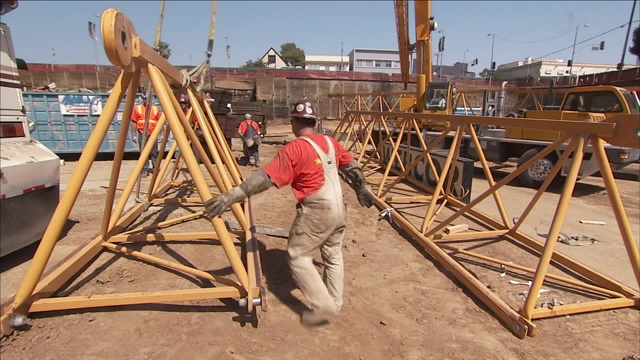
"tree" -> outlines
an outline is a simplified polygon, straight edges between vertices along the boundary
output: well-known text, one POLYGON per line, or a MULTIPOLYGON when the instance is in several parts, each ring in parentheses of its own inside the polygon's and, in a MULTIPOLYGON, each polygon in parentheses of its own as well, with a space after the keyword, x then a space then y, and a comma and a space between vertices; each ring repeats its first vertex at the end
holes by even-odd
POLYGON ((297 47, 295 43, 286 43, 281 45, 280 55, 285 62, 290 66, 304 66, 305 60, 305 51, 297 47))
POLYGON ((483 78, 488 78, 492 73, 491 69, 485 68, 478 74, 483 78))
POLYGON ((259 58, 255 60, 249 60, 240 68, 244 69, 262 69, 267 68, 266 64, 260 59, 259 58))
POLYGON ((159 41, 157 50, 160 55, 164 58, 167 59, 170 57, 171 53, 171 49, 169 48, 169 44, 166 43, 162 41, 159 41))
POLYGON ((638 57, 640 57, 640 26, 633 31, 632 40, 632 45, 629 49, 630 53, 638 57))

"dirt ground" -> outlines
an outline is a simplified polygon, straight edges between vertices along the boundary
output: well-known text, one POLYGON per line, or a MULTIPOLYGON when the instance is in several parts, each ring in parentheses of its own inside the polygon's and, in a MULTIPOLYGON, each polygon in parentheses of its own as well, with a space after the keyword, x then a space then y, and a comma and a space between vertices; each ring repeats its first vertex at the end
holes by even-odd
MULTIPOLYGON (((308 330, 299 324, 299 315, 305 301, 291 279, 286 261, 286 239, 259 234, 262 267, 267 295, 268 311, 258 310, 259 322, 257 327, 239 320, 237 302, 232 300, 131 306, 33 314, 29 321, 31 328, 0 340, 0 358, 7 359, 259 359, 619 359, 640 354, 640 312, 636 309, 620 309, 533 321, 538 327, 538 336, 518 339, 478 300, 416 244, 386 220, 379 220, 380 209, 360 207, 353 192, 345 186, 345 198, 348 205, 348 228, 344 243, 345 271, 345 303, 340 316, 327 326, 308 330)), ((558 245, 558 250, 633 288, 638 288, 600 177, 592 177, 578 183, 562 231, 569 235, 580 234, 595 238, 599 242, 586 246, 558 245), (579 224, 580 219, 604 221, 605 226, 579 224)), ((138 261, 121 258, 106 252, 62 293, 80 295, 206 287, 212 284, 188 276, 171 273, 138 261)), ((94 238, 99 231, 111 161, 99 161, 94 165, 68 221, 66 230, 48 264, 54 264, 83 243, 94 238)), ((205 242, 197 245, 151 244, 144 247, 146 253, 179 261, 213 273, 226 275, 231 272, 224 263, 219 247, 205 242)), ((255 224, 288 229, 295 215, 295 202, 290 187, 269 190, 252 198, 255 224)), ((14 295, 30 262, 35 245, 1 259, 0 278, 2 303, 14 295)), ((640 237, 640 189, 637 163, 619 177, 617 181, 636 241, 640 237)), ((524 287, 509 284, 509 280, 529 281, 517 273, 490 271, 469 263, 480 279, 495 289, 517 308, 523 302, 517 295, 524 287)), ((535 232, 547 232, 562 188, 554 184, 522 228, 524 232, 543 241, 535 232)), ((535 192, 511 183, 500 192, 508 211, 517 214, 535 192)), ((260 147, 263 165, 283 146, 277 141, 292 137, 285 124, 270 128, 268 140, 260 147)), ((555 299, 573 302, 572 293, 546 284, 551 291, 542 295, 540 301, 555 299)), ((143 215, 171 217, 187 214, 187 207, 176 206, 171 214, 153 206, 143 215)), ((472 196, 487 188, 480 171, 476 168, 472 196)), ((61 180, 64 187, 73 172, 76 162, 67 162, 62 168, 61 180)), ((188 222, 188 231, 202 231, 211 225, 205 221, 188 222)), ((123 163, 123 174, 129 174, 135 165, 132 159, 123 163)), ((256 171, 255 167, 240 167, 247 176, 256 171)), ((509 170, 496 168, 495 177, 505 176, 509 170)), ((507 257, 519 262, 520 252, 513 251, 507 257)), ((239 155, 242 146, 235 142, 232 149, 239 155)), ((491 206, 481 203, 478 209, 489 210, 491 206)), ((487 247, 489 253, 501 251, 487 247)))

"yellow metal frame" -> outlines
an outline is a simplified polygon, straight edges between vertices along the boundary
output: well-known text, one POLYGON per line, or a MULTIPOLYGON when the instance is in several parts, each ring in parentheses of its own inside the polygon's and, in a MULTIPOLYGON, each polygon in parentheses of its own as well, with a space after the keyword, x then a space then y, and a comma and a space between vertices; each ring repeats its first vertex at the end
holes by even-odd
POLYGON ((167 233, 163 231, 176 224, 205 217, 203 211, 150 225, 132 229, 127 228, 146 211, 150 204, 183 203, 202 204, 217 194, 241 183, 243 179, 238 166, 211 109, 194 90, 192 85, 185 88, 192 110, 185 116, 173 92, 175 87, 182 88, 185 81, 181 73, 138 37, 132 24, 124 14, 116 9, 107 9, 102 15, 102 30, 105 51, 111 62, 123 69, 111 93, 64 192, 14 299, 2 309, 1 332, 5 335, 12 333, 12 320, 36 312, 150 303, 188 301, 204 299, 239 298, 245 299, 248 318, 257 325, 256 307, 260 305, 265 310, 264 288, 261 283, 261 270, 249 199, 243 205, 235 204, 230 209, 243 231, 229 232, 220 216, 210 219, 213 229, 208 232, 167 233), (128 259, 136 259, 214 282, 217 287, 177 290, 167 290, 84 296, 55 296, 62 286, 89 264, 104 250, 128 259), (43 273, 108 129, 125 94, 127 95, 105 203, 100 235, 71 255, 43 277, 43 273), (117 188, 134 101, 143 67, 147 69, 154 91, 158 97, 162 111, 162 116, 143 149, 124 189, 117 188), (134 250, 127 245, 143 242, 199 241, 203 239, 218 239, 236 279, 227 278, 134 250), (125 212, 125 207, 153 147, 163 130, 165 121, 168 125, 163 136, 156 165, 144 198, 125 212), (210 160, 195 133, 191 114, 196 116, 213 161, 210 160), (196 197, 186 198, 167 197, 175 187, 190 187, 196 197), (190 176, 190 180, 177 180, 183 161, 190 176), (175 139, 165 159, 164 150, 170 132, 175 139), (199 155, 211 180, 206 180, 194 153, 199 155), (180 156, 173 164, 173 170, 169 171, 176 148, 180 150, 180 156), (238 242, 246 254, 244 261, 236 249, 238 242), (122 191, 116 204, 116 191, 122 191), (217 189, 209 189, 213 183, 217 189))
POLYGON ((543 119, 527 119, 392 112, 348 111, 343 120, 346 125, 333 135, 347 148, 355 152, 376 197, 376 205, 382 209, 392 209, 390 217, 480 300, 519 338, 537 335, 535 319, 626 307, 640 307, 639 292, 556 251, 556 244, 576 182, 583 155, 589 143, 593 149, 628 256, 631 267, 640 287, 640 257, 604 148, 605 141, 615 145, 638 148, 639 144, 636 129, 640 128, 640 120, 637 116, 623 115, 601 122, 565 122, 543 119), (561 131, 561 137, 500 181, 495 181, 473 125, 519 126, 525 128, 561 131), (547 179, 533 197, 515 223, 511 222, 501 198, 499 190, 537 161, 568 141, 568 145, 547 179), (459 261, 460 257, 470 258, 477 262, 483 262, 530 274, 531 285, 523 305, 517 310, 491 290, 459 261), (450 191, 454 173, 453 166, 459 158, 458 150, 464 136, 469 136, 475 145, 489 189, 479 194, 467 205, 450 191), (522 232, 520 227, 570 156, 573 160, 551 222, 546 241, 540 242, 522 232), (495 241, 507 239, 529 250, 537 256, 537 266, 532 268, 473 252, 474 247, 463 248, 465 241, 484 240, 495 241), (536 308, 536 300, 544 281, 560 282, 596 295, 582 303, 536 308), (441 122, 446 128, 439 137, 428 143, 418 136, 423 153, 412 160, 402 159, 398 151, 402 138, 407 137, 407 145, 411 147, 411 131, 420 133, 420 124, 427 120, 441 122), (441 170, 437 172, 429 151, 443 141, 446 135, 453 136, 453 142, 441 170), (418 163, 425 158, 436 181, 436 187, 431 187, 408 176, 418 163), (462 219, 481 224, 487 231, 469 231, 451 234, 444 230, 462 219), (476 205, 487 198, 493 198, 499 216, 495 218, 476 209, 476 205), (547 272, 551 264, 579 277, 580 280, 547 272), (424 208, 413 206, 409 217, 398 206, 408 201, 417 204, 423 204, 424 208), (383 161, 382 148, 386 143, 393 149, 389 157, 390 161, 383 161), (448 216, 442 215, 445 207, 454 213, 448 216), (378 130, 377 136, 373 136, 373 129, 378 130), (394 160, 399 168, 394 169, 394 160))
POLYGON ((344 115, 348 111, 401 111, 400 106, 401 99, 413 94, 406 92, 373 92, 371 93, 331 93, 328 95, 330 103, 330 111, 335 107, 337 110, 337 115, 336 119, 344 119, 344 115), (389 96, 393 96, 395 100, 390 103, 385 99, 389 96))

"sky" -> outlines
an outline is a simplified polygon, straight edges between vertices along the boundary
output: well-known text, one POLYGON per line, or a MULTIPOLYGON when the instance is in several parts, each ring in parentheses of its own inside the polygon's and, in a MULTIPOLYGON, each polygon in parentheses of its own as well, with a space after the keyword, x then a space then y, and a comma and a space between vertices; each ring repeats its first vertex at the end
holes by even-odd
MULTIPOLYGON (((613 1, 474 1, 433 0, 432 13, 440 28, 432 33, 434 55, 437 51, 438 37, 445 36, 444 66, 478 59, 478 65, 468 70, 478 73, 490 66, 493 44, 493 59, 498 65, 523 60, 527 57, 541 57, 566 60, 571 59, 574 40, 577 34, 574 63, 618 64, 621 59, 634 0, 613 1), (591 47, 605 40, 605 49, 594 51, 591 47)), ((217 67, 237 67, 261 57, 272 47, 280 52, 280 44, 293 42, 308 55, 346 55, 354 48, 398 49, 393 1, 242 1, 218 0, 214 44, 211 65, 217 67), (225 50, 228 43, 231 50, 229 59, 225 50)), ((148 44, 153 43, 160 12, 160 0, 136 1, 45 1, 19 0, 18 8, 3 16, 0 20, 10 26, 16 55, 29 63, 78 64, 108 64, 97 25, 99 41, 93 41, 88 35, 88 21, 99 22, 99 15, 108 8, 118 8, 131 20, 139 36, 148 44)), ((175 65, 196 65, 205 60, 213 1, 166 1, 161 39, 169 45, 172 52, 169 61, 175 65)), ((640 5, 637 3, 627 47, 631 46, 633 30, 639 25, 640 5)), ((625 64, 635 64, 636 58, 626 50, 625 64)), ((410 20, 410 41, 415 42, 414 23, 410 20)), ((413 1, 410 1, 410 18, 413 19, 413 1)))

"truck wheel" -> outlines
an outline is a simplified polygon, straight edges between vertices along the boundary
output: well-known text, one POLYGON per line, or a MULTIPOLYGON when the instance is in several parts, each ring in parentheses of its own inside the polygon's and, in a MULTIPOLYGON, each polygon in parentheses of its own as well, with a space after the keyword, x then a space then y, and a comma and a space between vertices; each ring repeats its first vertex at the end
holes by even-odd
MULTIPOLYGON (((549 176, 553 167, 557 160, 555 154, 552 153, 539 160, 518 176, 518 179, 521 184, 527 187, 538 189, 549 176)), ((517 165, 519 167, 538 154, 539 150, 537 149, 530 149, 523 154, 518 161, 517 165)))

